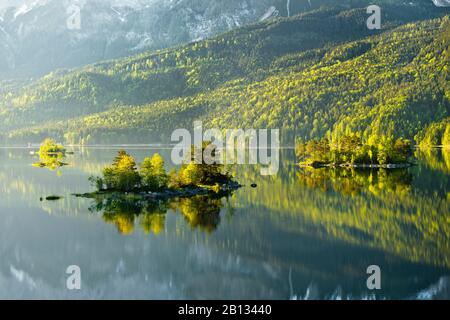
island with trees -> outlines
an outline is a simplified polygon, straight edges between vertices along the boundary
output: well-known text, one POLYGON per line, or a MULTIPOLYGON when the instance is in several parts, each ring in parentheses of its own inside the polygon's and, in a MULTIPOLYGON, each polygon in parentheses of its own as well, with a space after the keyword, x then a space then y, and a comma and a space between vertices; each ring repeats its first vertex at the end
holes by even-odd
MULTIPOLYGON (((204 160, 200 163, 196 163, 192 157, 178 170, 174 169, 167 174, 164 159, 157 153, 150 157, 145 158, 139 168, 133 156, 121 149, 111 165, 104 168, 101 176, 92 176, 88 179, 96 189, 93 193, 75 194, 75 196, 95 199, 109 197, 132 197, 137 201, 155 201, 181 197, 191 197, 203 195, 225 196, 240 188, 240 184, 234 181, 229 173, 225 171, 225 166, 221 164, 207 164, 204 160)), ((208 146, 204 144, 203 151, 208 146)))
POLYGON ((395 139, 391 137, 379 137, 373 136, 368 139, 367 142, 363 142, 360 136, 356 134, 351 133, 338 137, 334 137, 330 139, 325 137, 320 140, 312 140, 306 143, 296 143, 296 155, 300 162, 300 166, 317 168, 326 167, 378 168, 383 168, 387 169, 404 168, 408 167, 412 165, 413 148, 410 141, 401 138, 395 139))
POLYGON ((59 144, 53 139, 47 138, 41 143, 40 148, 38 153, 39 157, 39 162, 33 163, 33 166, 41 168, 47 168, 51 170, 55 170, 60 167, 67 165, 63 160, 67 153, 66 148, 59 144))

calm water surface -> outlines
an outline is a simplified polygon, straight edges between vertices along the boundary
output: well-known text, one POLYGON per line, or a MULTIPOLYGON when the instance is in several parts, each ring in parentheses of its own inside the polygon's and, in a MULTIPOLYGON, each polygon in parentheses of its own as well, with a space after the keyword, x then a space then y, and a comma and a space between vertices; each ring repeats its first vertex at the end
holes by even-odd
MULTIPOLYGON (((92 191, 87 177, 97 173, 112 160, 117 149, 74 149, 75 154, 67 157, 68 166, 53 171, 31 166, 38 159, 31 157, 28 149, 0 149, 0 298, 58 298, 221 299, 302 299, 428 298, 433 296, 449 298, 450 270, 450 154, 436 150, 418 153, 419 165, 407 170, 392 172, 351 172, 303 171, 295 166, 291 152, 283 152, 280 173, 274 177, 261 177, 257 167, 246 166, 235 169, 236 180, 245 185, 256 183, 258 188, 243 187, 227 199, 207 199, 197 198, 156 205, 124 203, 102 206, 90 200, 77 198, 70 194, 92 191), (82 289, 77 291, 66 290, 66 267, 77 264, 81 269, 82 289), (368 290, 366 268, 371 265, 379 265, 382 272, 382 289, 376 292, 368 290), (40 201, 50 195, 64 196, 60 201, 40 201)), ((157 151, 169 160, 168 150, 127 148, 139 161, 157 151)))

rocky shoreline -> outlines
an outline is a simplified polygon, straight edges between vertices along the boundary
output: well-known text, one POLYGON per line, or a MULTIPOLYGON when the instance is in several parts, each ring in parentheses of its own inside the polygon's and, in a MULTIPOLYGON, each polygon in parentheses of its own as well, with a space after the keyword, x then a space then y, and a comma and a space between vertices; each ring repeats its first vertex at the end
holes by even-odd
POLYGON ((386 164, 382 165, 376 164, 339 164, 331 163, 333 164, 319 163, 309 163, 311 164, 303 163, 299 164, 300 167, 323 168, 344 168, 367 169, 403 169, 411 167, 415 165, 414 163, 411 163, 407 162, 409 163, 395 164, 386 164))
POLYGON ((213 186, 204 186, 186 187, 182 189, 169 189, 158 192, 151 192, 140 190, 135 190, 128 192, 123 192, 115 190, 104 190, 81 194, 73 194, 73 196, 81 198, 90 198, 92 199, 101 197, 122 195, 127 196, 134 196, 140 198, 145 201, 151 201, 168 200, 174 198, 186 198, 203 195, 225 196, 237 190, 243 186, 236 182, 232 181, 225 184, 213 186))

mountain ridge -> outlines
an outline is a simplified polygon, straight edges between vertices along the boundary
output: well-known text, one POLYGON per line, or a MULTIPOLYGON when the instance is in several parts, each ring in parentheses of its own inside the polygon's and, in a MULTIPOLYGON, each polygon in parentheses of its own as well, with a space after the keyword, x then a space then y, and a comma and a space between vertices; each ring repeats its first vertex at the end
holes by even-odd
MULTIPOLYGON (((35 87, 29 87, 20 94, 8 93, 3 96, 0 118, 4 124, 3 132, 12 137, 39 137, 57 133, 59 137, 70 136, 72 142, 78 142, 95 132, 113 129, 128 133, 161 129, 158 120, 167 129, 178 121, 189 128, 193 119, 200 116, 210 125, 240 127, 277 127, 292 130, 303 139, 317 138, 329 133, 356 130, 368 135, 373 133, 369 122, 363 115, 372 114, 372 120, 376 118, 371 110, 381 110, 374 103, 397 103, 397 107, 384 108, 383 115, 391 114, 385 124, 393 126, 385 132, 397 131, 410 138, 419 137, 427 127, 436 121, 444 121, 443 127, 445 132, 445 117, 448 113, 447 87, 438 78, 423 83, 431 96, 440 94, 441 103, 436 98, 424 99, 428 103, 437 103, 432 112, 425 112, 424 123, 413 117, 407 125, 401 126, 402 112, 410 116, 415 107, 407 105, 414 96, 413 91, 423 92, 410 83, 415 76, 409 65, 417 63, 419 80, 423 77, 421 69, 426 60, 415 62, 426 47, 438 62, 441 58, 436 50, 446 59, 445 38, 443 44, 433 40, 432 25, 441 32, 447 18, 440 21, 415 22, 418 32, 408 25, 399 28, 407 35, 416 36, 423 48, 419 47, 414 38, 396 35, 397 49, 383 43, 383 35, 391 37, 399 21, 406 22, 424 18, 422 11, 409 7, 401 12, 394 5, 391 10, 384 10, 391 17, 386 21, 393 24, 379 32, 369 32, 365 26, 366 13, 363 8, 347 10, 332 8, 316 10, 293 18, 281 18, 236 30, 205 41, 152 53, 145 53, 131 58, 99 63, 72 72, 47 76, 35 87), (390 83, 373 74, 377 81, 363 80, 372 87, 370 94, 345 87, 339 78, 349 73, 349 84, 363 75, 352 75, 354 70, 340 69, 351 63, 361 70, 367 68, 357 64, 366 54, 372 54, 372 60, 386 59, 385 63, 374 67, 381 68, 390 83), (340 100, 338 93, 331 89, 338 83, 358 113, 336 109, 336 105, 348 103, 340 100), (313 100, 307 96, 303 98, 298 89, 303 86, 295 76, 311 77, 310 84, 302 89, 314 97, 311 87, 325 91, 313 100), (268 95, 283 86, 287 87, 292 100, 287 105, 282 97, 268 95), (318 70, 335 80, 328 84, 313 73, 318 70), (362 113, 359 123, 349 124, 345 117, 356 115, 362 113), (259 87, 258 96, 245 96, 237 94, 259 87), (386 97, 376 93, 375 87, 385 85, 386 97), (399 92, 404 92, 405 100, 394 101, 399 92), (256 107, 261 116, 255 118, 250 111, 256 107), (385 57, 383 50, 391 52, 396 58, 385 57), (435 82, 438 86, 434 93, 431 86, 435 82), (369 36, 374 34, 379 35, 381 40, 369 36), (335 115, 331 116, 328 107, 335 115), (304 112, 303 119, 298 115, 304 112), (222 115, 215 118, 214 113, 222 115), (101 125, 107 119, 107 124, 101 125)), ((433 71, 441 77, 446 77, 441 65, 435 64, 433 71)), ((384 120, 378 119, 379 125, 382 129, 384 120)), ((445 12, 439 10, 441 17, 445 12)))
MULTIPOLYGON (((326 6, 359 7, 371 5, 369 0, 299 0, 295 1, 283 0, 230 0, 226 2, 205 0, 30 0, 28 1, 10 1, 0 8, 0 79, 37 77, 60 68, 73 68, 103 60, 125 57, 149 50, 162 49, 205 39, 224 32, 266 19, 291 16, 326 6), (75 5, 80 9, 80 29, 68 28, 68 20, 75 5)), ((432 9, 433 4, 432 0, 414 0, 408 2, 407 6, 419 6, 432 9)), ((379 5, 397 3, 391 0, 380 0, 379 5)), ((434 0, 436 5, 446 5, 443 1, 434 0)))

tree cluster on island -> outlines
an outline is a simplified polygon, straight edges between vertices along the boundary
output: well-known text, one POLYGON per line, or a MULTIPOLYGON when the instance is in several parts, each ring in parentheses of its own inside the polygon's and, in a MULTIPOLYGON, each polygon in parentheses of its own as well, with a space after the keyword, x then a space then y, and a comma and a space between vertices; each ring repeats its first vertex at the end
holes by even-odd
POLYGON ((41 144, 40 146, 39 153, 41 155, 55 154, 60 153, 65 154, 66 150, 63 146, 59 144, 54 140, 50 138, 46 138, 41 144))
POLYGON ((60 167, 68 165, 62 161, 65 157, 67 152, 65 147, 57 143, 54 139, 46 138, 41 144, 38 152, 40 161, 35 163, 34 162, 33 166, 41 168, 47 168, 51 170, 54 170, 60 167))
MULTIPOLYGON (((135 158, 123 150, 120 150, 111 165, 103 169, 101 177, 93 176, 89 178, 90 182, 94 185, 99 192, 128 192, 139 193, 143 192, 148 193, 154 192, 159 193, 176 190, 180 190, 197 187, 209 190, 217 193, 221 191, 223 186, 232 183, 231 176, 226 172, 223 164, 207 164, 204 160, 200 163, 196 163, 193 157, 184 163, 179 170, 173 169, 168 173, 166 172, 164 159, 157 152, 151 157, 146 157, 138 168, 135 158)), ((208 146, 208 142, 203 144, 202 151, 208 146)), ((196 147, 191 147, 194 151, 196 147)))
POLYGON ((365 144, 359 135, 354 133, 349 133, 342 136, 329 138, 325 137, 320 140, 312 140, 306 143, 297 143, 296 148, 296 153, 301 165, 314 167, 335 166, 376 167, 405 167, 411 165, 411 160, 413 153, 413 148, 410 141, 402 138, 395 139, 392 137, 380 136, 371 136, 365 144))

